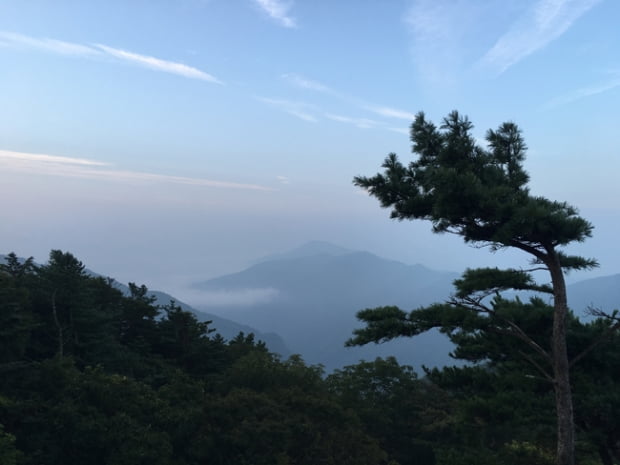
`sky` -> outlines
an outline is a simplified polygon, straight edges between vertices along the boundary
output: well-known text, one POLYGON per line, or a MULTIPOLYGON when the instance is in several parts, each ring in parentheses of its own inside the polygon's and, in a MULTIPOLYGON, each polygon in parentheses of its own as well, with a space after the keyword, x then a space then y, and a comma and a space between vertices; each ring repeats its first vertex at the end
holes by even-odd
POLYGON ((580 278, 620 273, 620 249, 616 245, 620 230, 618 129, 620 125, 620 2, 613 0, 221 0, 1 0, 0 9, 0 253, 12 252, 44 262, 52 248, 70 251, 92 269, 123 282, 134 281, 158 289, 180 292, 190 282, 241 270, 258 257, 287 250, 310 240, 321 240, 436 269, 460 271, 469 266, 521 266, 525 258, 508 252, 493 253, 464 245, 458 237, 431 234, 428 222, 393 222, 376 201, 352 185, 353 176, 375 174, 387 153, 397 152, 403 161, 411 159, 408 127, 419 110, 437 123, 455 108, 472 119, 475 136, 483 143, 486 130, 512 120, 521 127, 529 149, 525 166, 531 177, 532 193, 571 203, 595 226, 594 237, 570 250, 599 259, 601 268, 580 278))

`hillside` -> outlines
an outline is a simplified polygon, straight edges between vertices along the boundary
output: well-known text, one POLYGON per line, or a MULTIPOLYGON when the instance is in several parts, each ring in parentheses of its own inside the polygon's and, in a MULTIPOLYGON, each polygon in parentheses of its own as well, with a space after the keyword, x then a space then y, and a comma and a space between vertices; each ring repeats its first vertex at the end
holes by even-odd
MULTIPOLYGON (((212 328, 224 338, 230 340, 237 336, 240 332, 247 334, 253 333, 256 339, 265 342, 270 350, 285 357, 289 355, 290 351, 286 346, 280 336, 274 333, 264 333, 250 326, 238 323, 226 318, 206 312, 197 310, 188 304, 165 292, 156 290, 149 290, 148 295, 155 297, 155 305, 165 305, 173 301, 185 311, 193 313, 200 322, 211 321, 210 328, 212 328)), ((130 294, 129 287, 123 283, 113 280, 112 285, 126 296, 130 294)), ((89 275, 95 277, 101 277, 102 275, 94 271, 86 269, 85 272, 89 275)), ((0 263, 5 263, 6 259, 6 255, 0 254, 0 263)), ((24 258, 19 258, 22 263, 24 258)))
MULTIPOLYGON (((205 301, 212 295, 214 302, 197 307, 214 314, 235 320, 267 332, 274 332, 281 335, 286 345, 295 353, 301 353, 309 363, 322 363, 329 369, 378 356, 396 355, 400 362, 411 364, 418 369, 421 365, 440 366, 455 363, 449 356, 452 345, 442 334, 431 332, 409 340, 398 340, 378 346, 344 348, 344 341, 350 337, 353 329, 360 326, 355 317, 357 310, 386 305, 397 305, 404 309, 412 309, 445 300, 452 291, 452 283, 459 273, 436 271, 420 265, 410 265, 376 256, 367 252, 357 252, 324 242, 312 242, 287 252, 266 257, 245 270, 206 281, 195 283, 193 287, 203 292, 205 301), (262 296, 254 301, 224 303, 215 296, 240 294, 262 296)), ((568 287, 569 303, 577 315, 582 316, 589 305, 612 311, 620 300, 620 275, 583 280, 568 287)))
MULTIPOLYGON (((383 463, 432 465, 483 463, 548 464, 553 444, 554 411, 551 386, 521 354, 529 347, 517 339, 507 340, 501 333, 489 332, 481 340, 476 325, 453 339, 460 356, 479 355, 484 364, 428 371, 422 379, 409 367, 399 365, 394 358, 374 359, 328 373, 293 356, 287 359, 276 356, 252 337, 237 337, 229 341, 210 335, 207 326, 199 323, 193 314, 171 305, 163 312, 152 302, 145 287, 137 287, 123 296, 123 286, 88 272, 75 256, 54 249, 46 267, 12 260, 0 267, 0 311, 2 334, 0 349, 2 416, 0 423, 0 463, 10 465, 26 463, 107 465, 111 463, 198 464, 346 463, 364 465, 383 463), (528 444, 527 455, 513 446, 518 443, 528 444)), ((271 262, 241 272, 243 285, 287 284, 299 296, 318 306, 315 313, 297 314, 297 335, 308 334, 317 349, 340 349, 339 320, 325 308, 338 299, 347 304, 346 294, 331 293, 335 288, 349 292, 367 279, 377 281, 377 272, 398 285, 400 273, 412 279, 411 291, 425 291, 444 284, 448 274, 381 259, 365 252, 342 255, 295 258, 282 270, 271 262), (322 286, 314 290, 321 303, 308 292, 311 284, 322 286)), ((617 439, 618 398, 619 334, 614 334, 607 344, 598 344, 574 370, 576 411, 585 426, 577 434, 588 452, 583 463, 613 463, 588 459, 618 457, 605 438, 617 439)), ((606 329, 598 320, 587 325, 572 319, 568 343, 573 354, 589 349, 606 329)), ((431 336, 402 342, 403 357, 439 355, 448 347, 440 338, 435 347, 431 336)), ((548 335, 547 314, 534 311, 518 315, 516 323, 539 339, 548 335)), ((584 288, 598 282, 601 293, 614 279, 585 281, 584 288)), ((359 288, 359 300, 372 295, 371 289, 359 288)), ((216 287, 236 282, 232 277, 220 278, 216 287)), ((154 293, 162 303, 172 300, 168 294, 154 293)), ((385 351, 397 353, 399 345, 384 345, 385 351)), ((370 346, 368 352, 372 358, 380 351, 370 346)), ((335 355, 316 351, 314 357, 335 355)), ((326 358, 332 365, 344 359, 326 358)), ((286 290, 271 295, 282 299, 286 290)), ((394 298, 405 299, 412 297, 404 293, 394 298)))
POLYGON ((324 253, 321 248, 301 247, 287 258, 286 254, 254 265, 243 271, 196 284, 195 288, 204 292, 207 299, 210 294, 256 292, 263 291, 269 298, 244 305, 216 303, 200 307, 212 313, 239 321, 264 331, 273 331, 282 336, 287 346, 294 352, 299 352, 309 363, 322 363, 329 369, 377 356, 396 355, 402 363, 410 363, 417 367, 421 365, 439 366, 452 363, 448 355, 451 345, 445 337, 435 332, 423 335, 413 340, 398 340, 383 345, 357 348, 345 348, 344 343, 358 323, 355 317, 356 312, 363 308, 384 305, 397 305, 407 309, 429 304, 448 295, 457 273, 434 271, 420 265, 408 265, 395 261, 387 260, 366 252, 324 253), (307 249, 308 255, 299 254, 307 249))
POLYGON ((620 309, 620 273, 613 275, 587 279, 573 284, 567 287, 569 305, 574 310, 577 315, 583 316, 587 316, 587 310, 591 307, 599 309, 609 313, 616 309, 620 309))

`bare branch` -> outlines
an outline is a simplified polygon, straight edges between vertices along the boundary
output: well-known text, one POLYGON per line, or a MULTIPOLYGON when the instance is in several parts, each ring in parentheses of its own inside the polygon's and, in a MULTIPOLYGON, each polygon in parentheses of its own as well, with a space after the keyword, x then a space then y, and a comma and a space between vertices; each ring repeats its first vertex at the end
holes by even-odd
MULTIPOLYGON (((581 352, 574 357, 569 363, 569 367, 571 368, 588 354, 599 345, 612 336, 620 327, 620 318, 614 315, 604 314, 608 317, 617 322, 608 328, 596 339, 587 347, 581 352)), ((597 309, 597 312, 603 314, 605 313, 597 309)))
POLYGON ((549 269, 545 266, 543 267, 536 267, 528 269, 521 269, 521 271, 526 272, 544 271, 549 271, 549 269))
POLYGON ((516 240, 512 239, 509 244, 514 247, 524 251, 534 256, 542 262, 546 264, 549 257, 548 254, 544 253, 532 246, 516 240))
POLYGON ((543 375, 544 379, 552 383, 554 383, 554 378, 537 362, 530 356, 524 352, 519 350, 519 354, 523 357, 531 364, 543 375))
POLYGON ((542 356, 549 362, 551 363, 552 359, 549 353, 542 348, 538 343, 531 338, 515 323, 509 320, 501 318, 506 323, 515 331, 514 335, 530 346, 533 349, 542 356))
POLYGON ((546 360, 551 363, 552 360, 550 354, 535 341, 524 332, 517 324, 510 320, 502 317, 497 314, 496 311, 483 304, 478 299, 468 298, 464 298, 463 303, 453 298, 449 303, 452 305, 458 306, 462 308, 466 308, 481 313, 485 313, 497 318, 508 325, 513 330, 505 333, 518 338, 523 341, 546 360))
POLYGON ((592 316, 603 318, 615 321, 620 321, 620 317, 618 317, 618 311, 614 310, 611 314, 604 311, 600 309, 595 307, 589 306, 587 309, 587 313, 592 316))

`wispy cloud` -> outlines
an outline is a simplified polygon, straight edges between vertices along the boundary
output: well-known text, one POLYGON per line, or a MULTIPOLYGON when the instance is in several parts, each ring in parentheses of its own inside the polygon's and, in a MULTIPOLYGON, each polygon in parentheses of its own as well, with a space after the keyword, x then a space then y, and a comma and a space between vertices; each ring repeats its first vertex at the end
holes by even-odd
POLYGON ((43 154, 38 154, 0 150, 0 168, 35 174, 114 181, 171 183, 218 188, 269 191, 274 189, 269 187, 253 184, 238 183, 198 178, 165 175, 133 171, 104 168, 109 166, 109 164, 93 160, 43 154))
POLYGON ((332 120, 344 123, 352 124, 359 128, 364 129, 373 128, 382 125, 382 123, 375 120, 364 118, 349 117, 345 116, 328 113, 326 113, 325 117, 332 120))
POLYGON ((495 44, 482 58, 481 64, 493 66, 500 74, 526 57, 543 48, 566 32, 576 21, 593 7, 602 0, 537 0, 513 25, 510 30, 500 37, 495 44))
POLYGON ((116 58, 146 67, 155 70, 179 75, 184 77, 202 80, 219 84, 223 83, 213 76, 196 68, 181 63, 164 60, 119 49, 100 44, 94 45, 107 54, 116 58))
POLYGON ((578 89, 574 91, 550 100, 543 108, 550 108, 571 103, 588 97, 607 92, 620 87, 620 72, 615 72, 613 77, 604 82, 578 89))
POLYGON ((319 82, 305 77, 295 73, 286 73, 281 76, 283 79, 299 88, 311 90, 331 94, 339 94, 329 87, 319 82))
MULTIPOLYGON (((470 64, 466 61, 478 58, 475 54, 470 58, 473 49, 472 44, 479 39, 485 28, 480 26, 482 17, 486 14, 487 2, 482 2, 471 0, 454 0, 448 1, 426 0, 412 0, 411 5, 404 18, 412 40, 411 51, 414 65, 417 73, 429 86, 452 86, 458 77, 462 77, 464 68, 470 64)), ((504 9, 506 2, 501 2, 504 9)))
POLYGON ((11 46, 17 48, 35 49, 48 52, 65 55, 82 56, 93 56, 102 54, 99 51, 91 47, 84 45, 46 38, 42 39, 27 36, 10 32, 0 31, 0 42, 7 46, 11 46))
POLYGON ((297 25, 295 19, 289 15, 289 11, 292 7, 292 3, 279 0, 255 0, 256 4, 272 18, 278 22, 283 26, 289 28, 295 28, 297 25))
MULTIPOLYGON (((415 118, 414 114, 408 111, 380 105, 374 105, 355 97, 347 95, 329 86, 317 81, 295 73, 287 73, 280 76, 285 80, 293 85, 302 89, 320 92, 331 96, 350 105, 366 111, 370 111, 382 117, 402 119, 411 121, 415 118)), ((341 122, 353 124, 360 128, 368 128, 382 125, 383 123, 369 118, 344 116, 332 113, 327 113, 323 115, 329 119, 341 122)))
POLYGON ((318 119, 312 112, 316 111, 316 106, 314 105, 302 102, 279 99, 275 99, 263 97, 256 97, 256 99, 262 102, 275 107, 291 115, 308 122, 316 123, 318 119))
POLYGON ((188 78, 197 79, 213 83, 223 84, 214 76, 196 68, 180 63, 115 48, 101 44, 85 45, 46 38, 42 39, 4 31, 0 31, 0 45, 41 51, 58 54, 91 58, 102 57, 106 56, 139 65, 157 71, 174 74, 188 78))
POLYGON ((401 119, 412 121, 415 119, 415 114, 404 110, 381 106, 378 107, 370 106, 367 109, 377 114, 385 117, 401 119))
POLYGON ((107 166, 110 164, 93 160, 50 155, 19 152, 0 150, 0 159, 16 162, 30 162, 44 164, 70 165, 85 166, 107 166))
POLYGON ((276 179, 282 184, 289 184, 290 182, 289 178, 285 176, 276 176, 276 179))

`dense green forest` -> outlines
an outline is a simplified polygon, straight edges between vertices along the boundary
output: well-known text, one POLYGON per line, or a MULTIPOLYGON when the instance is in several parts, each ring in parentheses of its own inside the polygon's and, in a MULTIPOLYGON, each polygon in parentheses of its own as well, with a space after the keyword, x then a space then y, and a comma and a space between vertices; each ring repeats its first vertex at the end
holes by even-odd
MULTIPOLYGON (((464 366, 429 370, 419 374, 391 358, 361 363, 326 374, 320 366, 307 366, 298 355, 283 360, 251 335, 240 334, 232 340, 225 340, 212 328, 173 303, 156 307, 145 286, 130 284, 130 296, 123 296, 111 280, 86 274, 84 265, 70 253, 53 250, 47 264, 40 266, 11 254, 0 268, 0 461, 4 465, 135 464, 266 464, 369 464, 553 464, 555 444, 553 386, 520 356, 520 342, 502 336, 481 338, 477 320, 450 333, 456 357, 472 362, 464 366)), ((572 371, 579 464, 618 464, 620 439, 620 337, 611 333, 605 342, 594 346, 572 371)), ((534 298, 527 312, 515 313, 514 318, 538 340, 548 339, 553 308, 534 298)), ((567 347, 577 354, 607 331, 612 323, 597 319, 586 324, 570 318, 567 347)))

